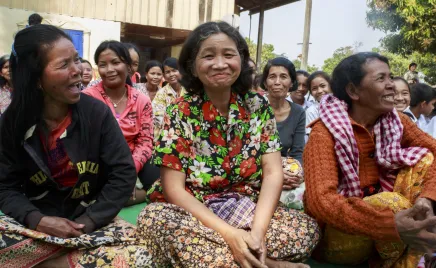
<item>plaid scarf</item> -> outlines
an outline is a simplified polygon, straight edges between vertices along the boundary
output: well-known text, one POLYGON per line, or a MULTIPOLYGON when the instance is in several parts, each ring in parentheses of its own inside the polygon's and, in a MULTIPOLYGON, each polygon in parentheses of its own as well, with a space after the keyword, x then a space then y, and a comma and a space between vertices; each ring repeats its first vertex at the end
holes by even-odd
MULTIPOLYGON (((348 108, 346 103, 331 95, 325 95, 321 101, 320 106, 320 118, 334 138, 335 142, 335 150, 342 176, 339 183, 338 189, 338 193, 346 197, 362 197, 363 195, 360 187, 359 172, 359 154, 357 144, 347 110, 348 108)), ((403 133, 403 127, 398 114, 395 109, 393 111, 381 116, 374 126, 374 134, 376 138, 376 151, 375 155, 377 164, 389 172, 400 169, 405 166, 413 166, 425 155, 429 152, 428 149, 419 147, 401 148, 401 141, 403 133)), ((383 191, 392 192, 395 180, 380 176, 380 185, 383 191)))

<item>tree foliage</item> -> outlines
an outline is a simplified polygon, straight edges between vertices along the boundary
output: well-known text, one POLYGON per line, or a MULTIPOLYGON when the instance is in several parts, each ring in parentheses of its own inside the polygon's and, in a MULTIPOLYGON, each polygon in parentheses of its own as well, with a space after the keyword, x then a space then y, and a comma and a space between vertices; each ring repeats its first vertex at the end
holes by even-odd
POLYGON ((370 27, 384 31, 387 35, 382 40, 382 47, 394 53, 399 53, 403 55, 409 55, 414 52, 429 53, 436 54, 436 0, 368 0, 369 11, 367 13, 367 22, 370 27))
POLYGON ((335 50, 332 56, 324 61, 324 65, 322 66, 322 70, 327 73, 331 75, 335 67, 345 58, 354 54, 355 48, 351 46, 347 46, 345 47, 341 47, 335 50))
MULTIPOLYGON (((265 65, 267 64, 268 60, 274 59, 275 57, 282 56, 275 53, 274 51, 275 47, 271 44, 263 44, 262 46, 261 65, 260 63, 261 68, 262 69, 258 71, 262 71, 265 65)), ((250 56, 254 61, 256 61, 257 53, 257 45, 253 41, 248 38, 245 38, 249 48, 250 56)))
MULTIPOLYGON (((301 69, 301 65, 302 63, 300 59, 296 59, 292 61, 294 65, 296 70, 300 70, 301 69)), ((317 66, 313 65, 309 66, 308 64, 307 68, 307 72, 310 73, 312 73, 319 70, 319 68, 317 66)))

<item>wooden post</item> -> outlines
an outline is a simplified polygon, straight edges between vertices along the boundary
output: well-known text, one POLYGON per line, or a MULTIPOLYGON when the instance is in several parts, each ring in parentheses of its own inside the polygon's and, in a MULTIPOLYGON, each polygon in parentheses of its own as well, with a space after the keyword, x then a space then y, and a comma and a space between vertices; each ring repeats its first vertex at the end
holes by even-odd
POLYGON ((310 37, 311 14, 312 8, 312 0, 306 0, 305 22, 304 29, 303 45, 301 70, 307 70, 308 60, 309 47, 310 37))
POLYGON ((257 70, 260 71, 261 64, 262 44, 263 31, 264 21, 264 1, 261 1, 261 3, 259 15, 259 22, 258 35, 257 46, 256 65, 257 70))

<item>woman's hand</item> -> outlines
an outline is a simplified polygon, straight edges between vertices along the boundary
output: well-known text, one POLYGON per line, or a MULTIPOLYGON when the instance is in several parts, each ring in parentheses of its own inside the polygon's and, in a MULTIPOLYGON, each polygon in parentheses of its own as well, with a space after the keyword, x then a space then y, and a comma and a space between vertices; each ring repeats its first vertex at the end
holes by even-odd
POLYGON ((395 216, 395 220, 398 232, 402 241, 406 244, 415 249, 422 252, 430 253, 436 251, 436 234, 428 231, 436 226, 436 217, 431 216, 423 220, 416 220, 416 218, 422 215, 426 215, 426 208, 419 204, 409 209, 398 212, 395 216))
POLYGON ((246 268, 256 267, 257 268, 268 268, 265 264, 266 254, 266 249, 264 241, 262 238, 260 239, 252 235, 252 234, 241 229, 232 228, 232 229, 222 236, 229 246, 231 250, 235 260, 241 267, 246 268))
POLYGON ((284 169, 283 168, 284 177, 283 186, 283 190, 292 190, 300 186, 300 185, 303 181, 303 177, 301 176, 296 176, 294 175, 290 172, 284 169))
POLYGON ((84 233, 80 230, 85 227, 84 224, 80 224, 61 217, 44 216, 41 219, 36 229, 38 231, 49 235, 64 238, 78 237, 84 233))

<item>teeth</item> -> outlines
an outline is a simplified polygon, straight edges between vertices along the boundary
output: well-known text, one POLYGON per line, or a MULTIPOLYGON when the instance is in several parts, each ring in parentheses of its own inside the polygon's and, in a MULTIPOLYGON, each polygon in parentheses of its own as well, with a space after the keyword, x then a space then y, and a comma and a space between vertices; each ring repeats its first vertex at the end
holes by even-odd
POLYGON ((393 96, 385 96, 382 98, 389 101, 393 101, 394 100, 393 96))

